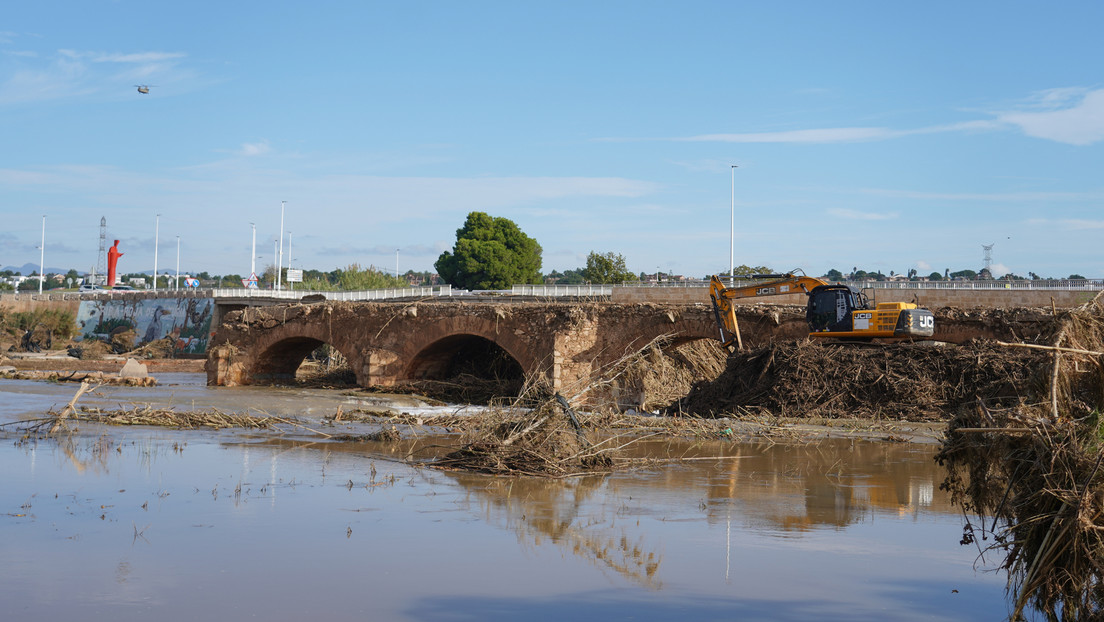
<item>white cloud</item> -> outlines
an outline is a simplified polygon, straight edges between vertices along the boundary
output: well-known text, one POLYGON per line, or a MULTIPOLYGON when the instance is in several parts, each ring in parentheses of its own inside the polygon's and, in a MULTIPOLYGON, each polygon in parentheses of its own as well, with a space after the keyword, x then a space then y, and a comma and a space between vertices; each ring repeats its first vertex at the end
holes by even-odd
POLYGON ((1069 202, 1098 201, 1104 199, 1104 192, 1028 192, 994 193, 945 193, 871 188, 859 189, 858 193, 871 195, 904 199, 950 201, 980 201, 1003 202, 1069 202))
POLYGON ((680 141, 701 142, 761 143, 821 143, 866 142, 894 138, 902 134, 885 128, 867 127, 812 129, 775 132, 717 134, 702 135, 676 139, 680 141))
POLYGON ((1089 91, 1066 88, 1041 92, 1032 99, 1028 105, 1045 110, 998 113, 998 121, 1018 127, 1025 135, 1080 146, 1089 145, 1104 140, 1104 89, 1089 91))
POLYGON ((151 63, 182 58, 187 54, 175 52, 146 52, 126 54, 71 50, 67 49, 59 49, 58 55, 75 60, 88 60, 92 62, 133 63, 151 63))
POLYGON ((1013 271, 1003 264, 999 263, 994 263, 990 265, 990 273, 994 278, 998 278, 1004 275, 1012 272, 1013 271))
POLYGON ((895 219, 900 215, 896 212, 881 213, 877 212, 862 212, 855 210, 843 208, 831 208, 826 211, 831 215, 840 218, 852 220, 866 220, 870 221, 895 219))
POLYGON ((1058 222, 1072 229, 1104 229, 1104 220, 1065 219, 1058 222))
POLYGON ((1023 102, 1020 110, 990 112, 994 119, 969 121, 902 130, 883 127, 851 127, 802 129, 772 132, 717 133, 671 139, 678 141, 701 142, 822 144, 884 141, 914 135, 941 133, 990 131, 1017 128, 1028 136, 1079 146, 1094 144, 1104 140, 1104 89, 1090 90, 1078 87, 1051 89, 1034 94, 1023 102))
POLYGON ((674 139, 678 141, 703 142, 762 143, 801 143, 812 144, 870 142, 888 140, 913 135, 956 132, 987 131, 999 128, 1002 124, 992 121, 976 120, 957 123, 931 126, 905 130, 897 130, 881 127, 863 127, 823 128, 770 132, 711 134, 674 139))
POLYGON ((916 268, 919 274, 927 273, 931 273, 931 266, 928 262, 922 261, 916 261, 916 268))
POLYGON ((145 53, 125 54, 94 54, 91 59, 94 62, 134 63, 141 64, 162 62, 168 60, 180 59, 186 57, 186 53, 162 52, 143 52, 145 53))
POLYGON ((240 155, 247 156, 254 156, 266 154, 270 151, 270 146, 266 139, 256 143, 243 143, 239 152, 240 155))

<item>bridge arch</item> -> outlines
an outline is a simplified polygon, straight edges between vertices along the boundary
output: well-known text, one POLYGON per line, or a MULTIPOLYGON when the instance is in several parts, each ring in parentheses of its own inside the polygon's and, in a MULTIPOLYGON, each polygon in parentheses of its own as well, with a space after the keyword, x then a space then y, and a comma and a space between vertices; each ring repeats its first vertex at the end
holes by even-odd
POLYGON ((313 352, 323 345, 329 345, 347 359, 351 369, 357 373, 357 384, 363 384, 359 372, 360 367, 356 349, 328 331, 315 324, 295 322, 275 327, 266 333, 255 346, 255 353, 251 358, 251 364, 245 371, 249 383, 275 383, 294 382, 297 371, 305 359, 313 352))
POLYGON ((512 382, 520 382, 524 380, 525 372, 520 363, 501 346, 481 336, 466 334, 456 334, 436 341, 418 353, 407 363, 404 377, 408 379, 447 379, 462 374, 468 374, 485 379, 512 382))
POLYGON ((513 333, 502 328, 498 322, 477 316, 449 317, 426 323, 414 338, 409 340, 398 358, 404 363, 400 373, 406 379, 439 378, 451 368, 468 364, 490 364, 491 370, 521 376, 543 373, 533 356, 531 345, 525 343, 513 333))

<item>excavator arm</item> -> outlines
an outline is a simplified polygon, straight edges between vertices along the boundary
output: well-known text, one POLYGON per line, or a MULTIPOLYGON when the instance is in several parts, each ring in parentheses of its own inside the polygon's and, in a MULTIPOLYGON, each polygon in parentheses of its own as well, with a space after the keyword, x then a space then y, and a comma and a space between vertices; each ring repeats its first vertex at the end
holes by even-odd
POLYGON ((732 300, 746 298, 793 294, 798 293, 807 294, 815 287, 826 284, 824 281, 794 272, 783 274, 753 275, 754 283, 736 287, 727 287, 717 275, 711 276, 710 293, 720 334, 720 339, 724 347, 742 349, 742 342, 732 300))

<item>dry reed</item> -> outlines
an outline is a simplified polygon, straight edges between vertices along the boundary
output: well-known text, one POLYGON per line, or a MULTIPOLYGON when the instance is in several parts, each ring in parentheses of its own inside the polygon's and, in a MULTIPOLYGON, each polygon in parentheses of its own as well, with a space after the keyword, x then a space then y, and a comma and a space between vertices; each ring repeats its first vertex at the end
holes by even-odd
POLYGON ((982 400, 953 419, 938 459, 949 471, 942 486, 963 509, 979 517, 965 525, 963 543, 977 543, 980 550, 1002 554, 1014 606, 1011 619, 1020 619, 1029 608, 1051 621, 1092 620, 1104 618, 1104 472, 1100 471, 1104 453, 1104 307, 1099 296, 1091 302, 1060 317, 1050 346, 1025 348, 1045 356, 1032 379, 1032 400, 1004 409, 982 400))

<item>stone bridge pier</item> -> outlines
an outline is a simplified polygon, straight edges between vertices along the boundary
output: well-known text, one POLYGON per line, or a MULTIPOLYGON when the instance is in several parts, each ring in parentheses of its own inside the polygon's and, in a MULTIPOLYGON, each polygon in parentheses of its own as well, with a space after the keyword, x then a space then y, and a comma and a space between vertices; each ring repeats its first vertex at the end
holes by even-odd
POLYGON ((250 308, 228 313, 210 341, 207 365, 208 385, 232 385, 290 381, 304 358, 325 343, 344 355, 360 386, 387 386, 407 380, 447 378, 458 364, 512 372, 547 379, 556 390, 570 391, 573 385, 584 383, 618 359, 661 337, 666 345, 678 345, 690 340, 716 338, 717 331, 711 306, 702 304, 680 305, 592 303, 514 303, 433 301, 410 303, 319 303, 250 308))

